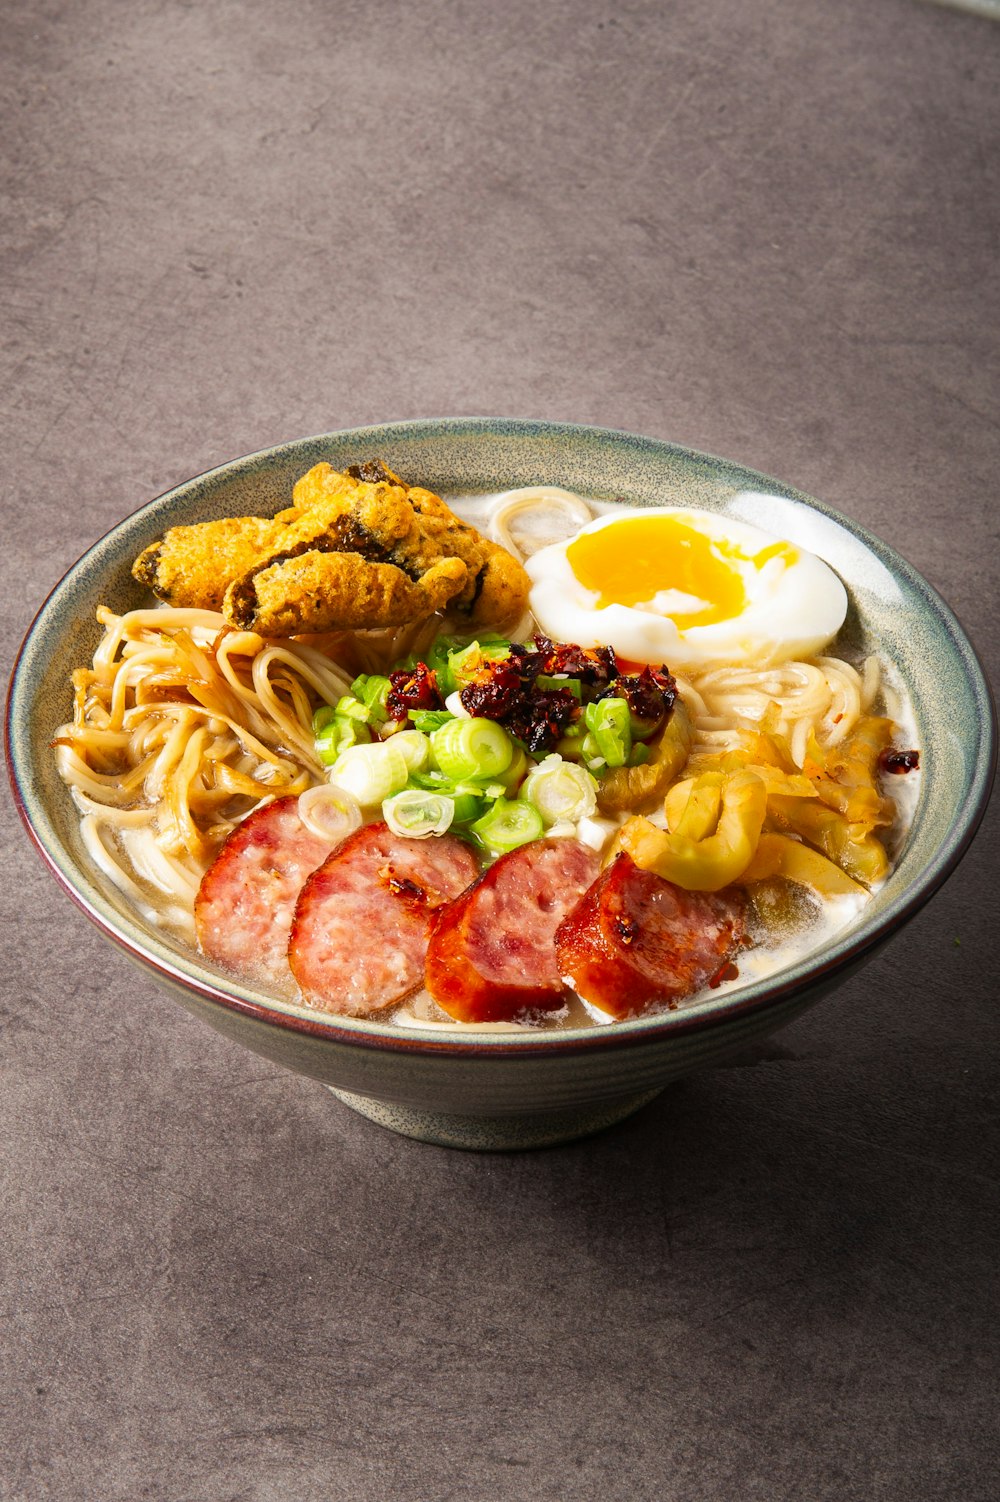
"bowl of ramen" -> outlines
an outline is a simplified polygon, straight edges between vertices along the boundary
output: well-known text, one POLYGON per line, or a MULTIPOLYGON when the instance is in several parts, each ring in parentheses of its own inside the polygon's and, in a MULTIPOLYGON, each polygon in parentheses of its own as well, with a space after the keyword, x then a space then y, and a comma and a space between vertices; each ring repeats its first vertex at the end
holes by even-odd
POLYGON ((924 904, 960 861, 985 810, 996 760, 993 703, 974 651, 945 603, 893 550, 823 504, 737 464, 627 433, 534 421, 462 419, 407 422, 316 436, 243 457, 168 491, 123 520, 71 569, 40 610, 16 662, 7 707, 8 766, 24 824, 56 880, 105 935, 192 1014, 268 1059, 321 1081, 345 1104, 389 1128, 439 1144, 488 1150, 538 1146, 600 1130, 640 1108, 673 1079, 762 1040, 835 988, 924 904))

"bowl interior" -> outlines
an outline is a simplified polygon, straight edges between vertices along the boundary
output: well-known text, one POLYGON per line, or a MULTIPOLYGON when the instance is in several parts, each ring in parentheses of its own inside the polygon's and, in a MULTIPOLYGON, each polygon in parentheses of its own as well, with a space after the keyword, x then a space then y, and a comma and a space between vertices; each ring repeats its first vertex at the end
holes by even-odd
MULTIPOLYGON (((56 771, 50 744, 53 732, 70 714, 70 673, 90 658, 101 633, 94 616, 101 603, 120 613, 146 602, 130 571, 135 556, 168 526, 230 515, 269 514, 287 504, 294 479, 322 458, 338 467, 378 456, 408 478, 448 497, 539 483, 557 484, 594 498, 636 505, 691 504, 751 522, 820 554, 846 582, 852 603, 845 631, 851 648, 876 652, 893 665, 912 702, 921 742, 921 794, 894 872, 855 924, 828 947, 773 977, 660 1017, 616 1024, 615 1035, 665 1030, 760 1004, 808 983, 811 976, 851 959, 920 907, 960 859, 986 806, 995 762, 993 703, 976 655, 950 610, 923 579, 886 545, 820 503, 739 465, 654 440, 604 430, 526 421, 459 419, 392 424, 309 438, 242 458, 172 489, 122 521, 72 568, 43 606, 24 644, 12 681, 8 715, 9 768, 32 836, 58 879, 103 929, 171 975, 214 999, 268 1009, 276 1021, 307 1015, 321 1031, 323 1018, 239 984, 139 919, 83 852, 75 809, 56 771)), ((385 1024, 336 1018, 328 1026, 339 1035, 393 1034, 385 1024)), ((477 1035, 477 1047, 538 1047, 538 1036, 477 1035)), ((572 1032, 545 1035, 566 1043, 572 1032)))

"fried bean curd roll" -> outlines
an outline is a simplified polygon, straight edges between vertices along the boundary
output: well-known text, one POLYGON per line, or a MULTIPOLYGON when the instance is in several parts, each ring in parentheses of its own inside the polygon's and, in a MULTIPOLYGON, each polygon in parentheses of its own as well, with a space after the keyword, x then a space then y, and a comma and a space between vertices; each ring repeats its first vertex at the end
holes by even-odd
POLYGON ((220 610, 225 592, 230 583, 244 575, 256 561, 277 551, 285 530, 279 521, 259 517, 238 517, 170 528, 161 539, 144 550, 133 564, 133 577, 173 607, 220 610))
POLYGON ((295 555, 277 555, 229 586, 222 610, 230 625, 268 637, 282 637, 340 629, 361 629, 404 625, 424 619, 445 607, 466 579, 466 567, 458 558, 442 559, 415 582, 393 564, 370 562, 357 554, 308 548, 295 555))
POLYGON ((295 482, 292 495, 293 503, 291 507, 277 514, 275 521, 290 522, 299 519, 313 509, 328 504, 338 496, 348 496, 355 492, 359 483, 369 485, 387 484, 406 490, 405 482, 379 459, 349 466, 345 472, 336 471, 328 461, 321 461, 314 465, 295 482))
POLYGON ((317 505, 328 502, 337 495, 352 492, 357 481, 351 474, 335 471, 329 463, 324 461, 316 464, 296 481, 292 493, 292 506, 286 510, 278 513, 275 519, 285 522, 293 522, 317 505))
POLYGON ((294 505, 275 519, 286 523, 290 544, 328 537, 340 551, 354 551, 371 560, 394 563, 413 578, 426 571, 426 567, 410 567, 408 561, 419 541, 419 525, 405 486, 394 476, 386 480, 361 481, 333 470, 327 463, 316 465, 296 483, 293 492, 294 505))
POLYGON ((474 624, 491 622, 500 630, 516 622, 526 609, 530 581, 522 565, 506 549, 486 538, 474 528, 456 517, 442 500, 431 492, 418 488, 410 488, 408 498, 419 518, 422 541, 418 556, 431 557, 435 551, 442 556, 456 555, 467 564, 470 582, 453 605, 474 624))
POLYGON ((335 524, 344 527, 348 516, 358 528, 354 548, 363 556, 394 564, 415 581, 444 558, 460 558, 467 568, 467 581, 448 607, 474 624, 489 621, 497 630, 520 619, 526 606, 529 581, 520 563, 510 553, 458 518, 439 496, 419 487, 409 487, 380 461, 372 461, 340 473, 324 462, 315 466, 298 481, 293 492, 294 508, 279 515, 298 539, 321 535, 335 524))
POLYGON ((526 607, 529 579, 513 556, 455 516, 440 498, 425 490, 409 487, 377 459, 340 472, 324 461, 312 467, 293 487, 293 505, 269 520, 252 516, 174 528, 141 555, 134 566, 134 576, 171 604, 221 610, 231 625, 266 636, 410 625, 446 609, 476 624, 487 621, 498 630, 519 620, 526 607))

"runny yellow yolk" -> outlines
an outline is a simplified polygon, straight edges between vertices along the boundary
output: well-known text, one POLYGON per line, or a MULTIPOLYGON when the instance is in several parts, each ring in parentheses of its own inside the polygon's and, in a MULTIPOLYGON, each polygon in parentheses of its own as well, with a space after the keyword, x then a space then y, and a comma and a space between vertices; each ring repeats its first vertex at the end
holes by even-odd
POLYGON ((597 594, 599 609, 614 604, 634 606, 651 602, 660 591, 675 590, 704 602, 703 607, 664 612, 680 630, 732 619, 744 610, 748 596, 738 564, 751 564, 759 571, 773 556, 785 557, 786 564, 795 561, 795 550, 787 543, 777 542, 752 555, 745 552, 733 541, 710 537, 674 516, 629 517, 574 538, 565 551, 574 575, 585 588, 597 594))

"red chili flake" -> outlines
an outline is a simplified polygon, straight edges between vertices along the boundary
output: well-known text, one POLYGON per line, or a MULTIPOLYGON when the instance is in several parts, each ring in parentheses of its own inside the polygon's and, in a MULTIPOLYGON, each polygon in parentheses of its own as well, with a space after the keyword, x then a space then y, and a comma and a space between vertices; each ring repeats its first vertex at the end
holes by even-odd
POLYGON ((579 705, 574 695, 568 690, 555 690, 544 692, 535 690, 522 695, 504 721, 505 726, 533 752, 553 750, 568 726, 579 715, 579 705))
POLYGON ((576 692, 567 688, 540 689, 537 682, 540 675, 577 679, 582 688, 584 703, 612 695, 625 697, 637 718, 645 722, 646 733, 652 734, 670 714, 677 696, 677 684, 666 666, 638 665, 636 673, 624 674, 612 647, 586 649, 572 643, 554 643, 550 638, 537 633, 531 646, 513 642, 506 658, 486 662, 459 694, 463 706, 470 715, 495 719, 534 753, 551 751, 582 711, 576 692))
POLYGON ((614 678, 620 675, 620 669, 614 648, 609 646, 601 646, 594 649, 594 656, 601 665, 608 678, 614 678))
POLYGON ((530 687, 538 675, 545 672, 552 644, 546 637, 535 637, 535 650, 526 645, 513 642, 506 662, 518 675, 523 687, 530 687))
POLYGON ((548 653, 528 653, 522 649, 501 660, 485 663, 472 682, 460 691, 460 700, 469 714, 496 720, 534 752, 551 750, 579 711, 578 701, 569 689, 540 690, 535 685, 536 670, 547 665, 548 653))
POLYGON ((710 988, 716 988, 724 982, 737 979, 739 974, 738 968, 733 961, 727 961, 714 976, 710 979, 709 984, 710 988))
POLYGON ((378 871, 379 877, 394 895, 419 903, 426 903, 428 895, 426 889, 408 878, 397 876, 391 865, 387 865, 378 871))
POLYGON ((412 670, 400 670, 389 673, 390 689, 387 699, 387 711, 392 718, 404 721, 412 710, 440 710, 445 706, 437 685, 435 675, 423 662, 418 662, 412 670))
POLYGON ((914 749, 902 751, 898 751, 888 748, 879 753, 878 764, 880 772, 897 775, 901 775, 919 768, 919 751, 914 749))
POLYGON ((607 689, 601 697, 615 696, 625 698, 633 715, 638 719, 655 727, 670 713, 677 698, 677 683, 664 664, 657 670, 648 665, 638 674, 623 674, 607 689))
POLYGON ((591 651, 572 643, 557 643, 538 633, 534 638, 534 650, 521 644, 513 644, 509 660, 527 683, 533 682, 540 674, 553 675, 564 674, 568 677, 577 678, 587 687, 600 690, 619 673, 613 649, 609 647, 599 647, 591 651))
MULTIPOLYGON (((592 653, 574 644, 560 644, 555 646, 548 642, 549 653, 545 668, 546 674, 565 674, 570 677, 577 678, 588 687, 601 688, 617 675, 617 666, 612 648, 599 648, 592 653)), ((536 637, 536 643, 540 645, 546 639, 536 637)))
POLYGON ((621 942, 626 945, 630 945, 633 941, 638 930, 638 924, 636 920, 625 915, 617 915, 613 921, 616 933, 621 942))
POLYGON ((517 667, 507 659, 485 662, 472 683, 466 685, 460 692, 460 698, 464 708, 473 716, 501 720, 512 710, 523 691, 522 677, 517 667))

